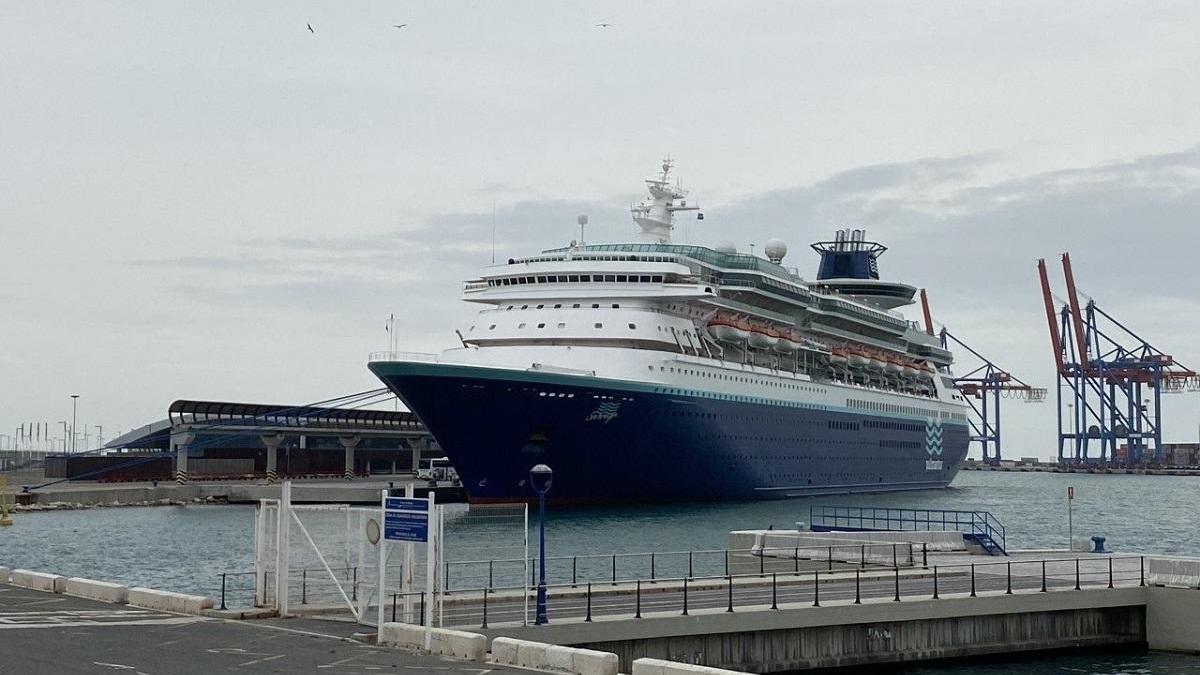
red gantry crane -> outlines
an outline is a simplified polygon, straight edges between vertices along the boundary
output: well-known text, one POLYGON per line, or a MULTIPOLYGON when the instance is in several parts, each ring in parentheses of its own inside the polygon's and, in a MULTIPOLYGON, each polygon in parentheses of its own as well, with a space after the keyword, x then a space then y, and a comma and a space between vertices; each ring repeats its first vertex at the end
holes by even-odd
POLYGON ((1058 434, 1058 460, 1060 464, 1115 464, 1124 466, 1157 465, 1163 462, 1161 394, 1200 390, 1196 372, 1175 361, 1173 357, 1156 348, 1099 307, 1093 299, 1081 304, 1068 253, 1063 253, 1062 264, 1068 300, 1056 311, 1045 260, 1039 260, 1037 266, 1051 342, 1057 368, 1058 434))

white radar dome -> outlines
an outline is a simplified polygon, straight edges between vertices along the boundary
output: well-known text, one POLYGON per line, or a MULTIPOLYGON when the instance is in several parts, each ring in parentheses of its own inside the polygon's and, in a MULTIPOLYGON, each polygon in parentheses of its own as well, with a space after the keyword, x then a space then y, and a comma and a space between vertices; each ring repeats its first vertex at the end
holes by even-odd
POLYGON ((724 240, 717 243, 713 250, 719 253, 732 255, 737 253, 736 246, 732 241, 724 240))
POLYGON ((765 251, 767 257, 771 262, 779 264, 789 251, 785 242, 776 238, 766 241, 765 251))

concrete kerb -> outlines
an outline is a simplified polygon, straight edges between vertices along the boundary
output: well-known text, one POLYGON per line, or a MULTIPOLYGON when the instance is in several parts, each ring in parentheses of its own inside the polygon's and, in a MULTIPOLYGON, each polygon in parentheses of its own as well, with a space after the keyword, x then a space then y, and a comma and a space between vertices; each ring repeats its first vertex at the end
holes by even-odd
POLYGON ((33 590, 55 593, 62 593, 65 587, 66 578, 60 575, 21 569, 11 571, 11 583, 16 586, 33 590))
MULTIPOLYGON (((432 636, 429 653, 478 662, 486 661, 487 649, 487 639, 484 635, 455 630, 434 628, 430 631, 432 636)), ((425 628, 409 624, 386 622, 380 632, 376 643, 423 651, 425 642, 425 628)))
POLYGON ((131 605, 151 609, 185 614, 202 615, 205 610, 212 609, 214 605, 213 601, 210 597, 163 591, 139 587, 128 589, 127 602, 131 605))
POLYGON ((492 663, 546 671, 568 673, 575 675, 618 675, 619 660, 616 654, 594 650, 575 648, 538 642, 500 637, 492 641, 492 663))
POLYGON ((649 658, 641 658, 633 661, 630 675, 748 675, 743 671, 737 671, 649 658))
POLYGON ((73 577, 65 579, 64 590, 65 594, 88 599, 117 604, 126 604, 128 596, 128 587, 118 584, 73 577))

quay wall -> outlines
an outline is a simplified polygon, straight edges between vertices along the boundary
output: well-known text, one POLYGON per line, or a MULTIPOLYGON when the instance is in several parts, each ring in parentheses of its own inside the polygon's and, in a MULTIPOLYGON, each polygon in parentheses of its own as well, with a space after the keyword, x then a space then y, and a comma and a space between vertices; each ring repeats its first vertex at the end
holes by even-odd
MULTIPOLYGON (((708 611, 687 616, 647 616, 641 620, 599 621, 588 624, 560 624, 490 632, 618 654, 622 669, 628 669, 637 658, 651 658, 742 671, 763 673, 872 664, 910 662, 985 654, 1014 653, 1094 646, 1148 645, 1146 594, 1145 588, 1122 588, 1072 593, 993 595, 896 602, 872 600, 861 605, 844 604, 745 612, 708 611)), ((1186 598, 1172 604, 1180 612, 1188 610, 1186 598)), ((1200 645, 1200 626, 1195 637, 1200 645)))

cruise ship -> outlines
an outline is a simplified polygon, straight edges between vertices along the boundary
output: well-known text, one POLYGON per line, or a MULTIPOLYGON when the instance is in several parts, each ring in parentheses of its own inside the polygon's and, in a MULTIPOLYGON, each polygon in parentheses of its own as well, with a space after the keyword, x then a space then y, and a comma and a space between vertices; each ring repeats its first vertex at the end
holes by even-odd
POLYGON ((723 243, 713 248, 671 243, 677 214, 699 210, 671 176, 672 162, 664 161, 659 174, 645 182, 650 195, 630 209, 641 236, 637 243, 586 244, 582 241, 492 266, 464 284, 463 299, 483 306, 472 323, 458 330, 460 345, 436 355, 393 352, 372 354, 368 367, 424 422, 455 466, 472 503, 533 501, 528 471, 538 463, 554 470, 549 501, 563 503, 612 503, 699 500, 749 500, 946 487, 954 477, 969 448, 968 405, 953 385, 952 356, 931 333, 896 310, 914 302, 916 287, 879 278, 878 259, 887 248, 866 238, 864 229, 838 230, 833 239, 811 245, 820 258, 815 279, 808 281, 786 263, 787 245, 775 238, 763 246, 764 258, 723 243))

